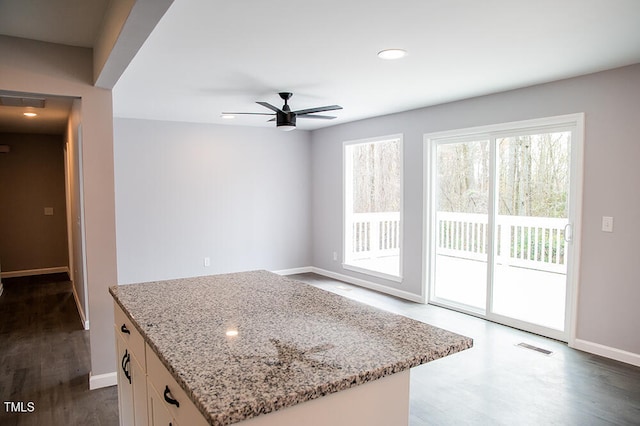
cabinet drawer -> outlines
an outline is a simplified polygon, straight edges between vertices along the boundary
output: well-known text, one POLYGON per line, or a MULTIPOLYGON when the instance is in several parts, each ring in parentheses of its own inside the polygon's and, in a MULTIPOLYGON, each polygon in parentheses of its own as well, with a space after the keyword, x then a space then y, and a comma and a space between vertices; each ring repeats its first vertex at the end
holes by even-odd
POLYGON ((145 344, 142 336, 134 325, 117 303, 114 302, 114 320, 115 328, 137 360, 140 364, 144 372, 146 369, 145 344))
POLYGON ((166 407, 166 405, 163 400, 155 389, 153 385, 148 386, 148 394, 149 426, 178 426, 177 421, 173 419, 166 407))
POLYGON ((147 362, 147 379, 163 399, 165 406, 177 423, 183 425, 200 425, 204 426, 208 425, 203 416, 184 391, 165 367, 152 349, 149 347, 146 348, 147 362), (177 401, 179 407, 168 402, 167 398, 177 401))

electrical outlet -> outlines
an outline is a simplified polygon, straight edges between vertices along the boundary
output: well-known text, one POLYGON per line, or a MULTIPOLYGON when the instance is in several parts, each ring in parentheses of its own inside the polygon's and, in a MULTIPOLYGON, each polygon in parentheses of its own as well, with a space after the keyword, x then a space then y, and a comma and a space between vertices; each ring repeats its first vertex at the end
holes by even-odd
POLYGON ((209 257, 205 257, 203 261, 204 267, 209 267, 210 265, 210 259, 209 257))
POLYGON ((338 259, 337 251, 336 253, 334 250, 333 255, 333 261, 337 261, 338 259))

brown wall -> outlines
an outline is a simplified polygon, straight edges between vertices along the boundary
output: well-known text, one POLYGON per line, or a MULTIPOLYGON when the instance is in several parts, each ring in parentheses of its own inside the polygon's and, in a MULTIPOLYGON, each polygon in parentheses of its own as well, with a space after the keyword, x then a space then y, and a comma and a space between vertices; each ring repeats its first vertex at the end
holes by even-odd
POLYGON ((68 248, 67 239, 63 140, 62 135, 22 134, 0 133, 0 144, 10 146, 10 153, 0 155, 0 257, 4 273, 52 268, 68 267, 68 248), (46 206, 53 208, 53 216, 43 214, 46 206))

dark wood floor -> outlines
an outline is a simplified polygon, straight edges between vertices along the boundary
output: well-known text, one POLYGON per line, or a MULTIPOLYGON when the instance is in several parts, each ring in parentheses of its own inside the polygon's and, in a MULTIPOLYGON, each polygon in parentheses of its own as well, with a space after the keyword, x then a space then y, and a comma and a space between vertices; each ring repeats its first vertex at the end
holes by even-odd
POLYGON ((413 303, 312 274, 299 274, 291 277, 324 289, 473 338, 475 348, 411 369, 410 426, 435 425, 640 425, 640 368, 571 349, 566 344, 438 307, 413 303), (550 356, 516 345, 525 343, 553 351, 550 356))
MULTIPOLYGON (((292 277, 332 292, 474 338, 473 349, 412 369, 410 426, 437 425, 640 425, 640 368, 609 360, 571 349, 565 344, 437 307, 412 303, 313 274, 300 274, 292 277), (516 345, 522 342, 550 350, 554 353, 549 356, 516 345)), ((88 332, 83 330, 74 304, 70 283, 58 275, 20 279, 5 279, 4 293, 0 298, 0 391, 3 401, 34 401, 34 413, 11 414, 0 406, 0 425, 114 425, 118 423, 116 387, 88 391, 89 357, 88 332)))
POLYGON ((71 286, 66 274, 54 274, 45 276, 3 279, 4 291, 0 299, 0 395, 4 404, 0 409, 0 425, 118 425, 117 388, 113 387, 89 391, 88 382, 90 368, 89 345, 89 332, 83 330, 73 297, 71 286), (8 412, 5 402, 22 402, 25 413, 8 412), (28 401, 33 403, 33 410, 29 411, 28 401))

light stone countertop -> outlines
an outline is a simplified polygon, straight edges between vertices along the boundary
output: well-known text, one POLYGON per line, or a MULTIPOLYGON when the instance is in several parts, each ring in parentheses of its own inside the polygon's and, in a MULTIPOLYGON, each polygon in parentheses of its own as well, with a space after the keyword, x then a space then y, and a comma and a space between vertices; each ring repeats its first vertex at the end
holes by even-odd
POLYGON ((131 319, 169 371, 212 425, 227 425, 365 383, 473 347, 472 339, 395 314, 366 305, 295 280, 264 271, 244 272, 110 287, 110 293, 131 319), (238 331, 236 336, 226 336, 229 330, 238 331))

